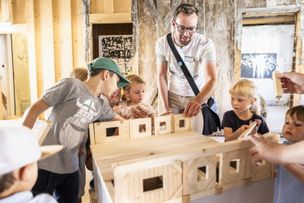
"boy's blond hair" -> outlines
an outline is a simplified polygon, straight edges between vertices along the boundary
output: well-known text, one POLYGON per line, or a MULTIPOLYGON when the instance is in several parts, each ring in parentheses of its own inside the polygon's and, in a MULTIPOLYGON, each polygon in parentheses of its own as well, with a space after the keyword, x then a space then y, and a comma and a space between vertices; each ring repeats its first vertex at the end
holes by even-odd
POLYGON ((286 116, 294 117, 294 116, 299 120, 304 122, 304 105, 297 105, 299 106, 295 106, 291 108, 286 112, 286 116))
POLYGON ((88 70, 84 68, 77 68, 73 69, 72 73, 71 71, 70 77, 75 78, 76 78, 82 81, 86 81, 88 77, 88 70))
POLYGON ((230 88, 229 93, 232 95, 237 95, 242 96, 251 97, 256 99, 257 97, 257 89, 254 83, 251 81, 247 79, 241 79, 230 88))

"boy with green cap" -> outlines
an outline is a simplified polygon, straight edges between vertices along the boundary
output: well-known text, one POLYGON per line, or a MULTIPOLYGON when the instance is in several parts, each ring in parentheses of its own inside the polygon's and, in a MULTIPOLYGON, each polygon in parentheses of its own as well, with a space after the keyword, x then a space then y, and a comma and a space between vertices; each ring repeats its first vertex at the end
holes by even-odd
POLYGON ((63 144, 64 150, 46 161, 42 161, 37 164, 39 168, 37 181, 33 189, 33 194, 45 193, 54 194, 59 202, 74 203, 78 203, 78 191, 79 187, 78 168, 78 153, 80 144, 84 142, 87 138, 87 132, 89 124, 97 120, 101 121, 110 120, 118 120, 122 119, 120 116, 116 115, 106 101, 101 96, 109 97, 117 88, 127 85, 129 81, 124 78, 120 72, 119 68, 115 62, 107 58, 97 58, 88 64, 89 76, 85 82, 72 78, 67 78, 60 81, 55 85, 46 91, 46 93, 36 102, 31 106, 24 120, 23 125, 32 128, 36 120, 40 114, 53 105, 53 109, 49 119, 53 124, 43 144, 63 144))

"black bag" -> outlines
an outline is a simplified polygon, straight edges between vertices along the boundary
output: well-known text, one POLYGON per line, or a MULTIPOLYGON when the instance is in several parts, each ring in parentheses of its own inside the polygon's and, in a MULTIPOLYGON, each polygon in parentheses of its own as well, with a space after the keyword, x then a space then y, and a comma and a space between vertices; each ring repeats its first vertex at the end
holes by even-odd
MULTIPOLYGON (((206 103, 202 104, 201 110, 203 115, 203 130, 202 134, 205 135, 209 135, 213 133, 213 132, 217 132, 217 130, 221 130, 221 126, 219 117, 211 108, 211 107, 215 102, 214 100, 211 96, 206 103)), ((198 95, 200 91, 199 90, 192 77, 184 62, 177 51, 174 45, 172 38, 172 34, 170 32, 167 36, 167 40, 170 47, 175 57, 185 76, 195 95, 198 95)))

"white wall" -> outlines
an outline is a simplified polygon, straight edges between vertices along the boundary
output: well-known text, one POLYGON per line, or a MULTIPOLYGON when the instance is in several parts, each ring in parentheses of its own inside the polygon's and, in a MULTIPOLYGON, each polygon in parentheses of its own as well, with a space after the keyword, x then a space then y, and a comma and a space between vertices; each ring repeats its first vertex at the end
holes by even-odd
MULTIPOLYGON (((263 25, 259 26, 250 26, 242 28, 242 40, 241 53, 277 53, 277 66, 276 70, 280 72, 291 71, 292 65, 295 26, 293 25, 263 25)), ((274 92, 274 85, 272 79, 258 79, 254 78, 253 80, 257 86, 259 94, 265 98, 268 103, 272 103, 275 101, 274 92)), ((289 95, 284 95, 281 99, 281 101, 288 101, 289 95)))

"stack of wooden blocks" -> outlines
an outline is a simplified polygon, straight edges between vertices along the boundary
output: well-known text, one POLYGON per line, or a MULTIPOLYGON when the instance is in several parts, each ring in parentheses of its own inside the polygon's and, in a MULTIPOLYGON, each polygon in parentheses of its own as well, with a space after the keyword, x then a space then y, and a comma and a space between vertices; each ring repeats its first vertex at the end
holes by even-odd
MULTIPOLYGON (((95 186, 98 202, 108 203, 112 202, 121 203, 137 203, 149 202, 153 203, 168 202, 184 202, 210 195, 219 194, 228 189, 241 186, 272 177, 273 167, 270 163, 263 162, 259 167, 251 166, 248 150, 253 145, 249 142, 238 140, 224 143, 220 143, 197 132, 191 130, 191 120, 180 115, 155 117, 153 122, 150 118, 121 121, 93 123, 90 127, 90 136, 91 146, 94 162, 94 172, 95 186)), ((278 140, 277 136, 270 134, 267 139, 278 140)))

